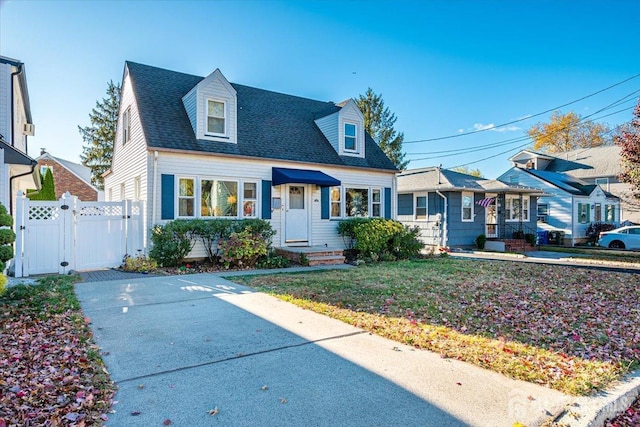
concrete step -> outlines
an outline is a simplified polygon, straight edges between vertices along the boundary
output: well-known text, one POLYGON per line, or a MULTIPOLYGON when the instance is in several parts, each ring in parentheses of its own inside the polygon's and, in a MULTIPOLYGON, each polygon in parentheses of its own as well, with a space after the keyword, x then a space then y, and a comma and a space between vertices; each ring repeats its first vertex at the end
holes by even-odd
POLYGON ((307 256, 309 266, 328 265, 337 265, 345 263, 345 257, 341 255, 323 256, 317 256, 316 257, 314 253, 313 256, 307 256))

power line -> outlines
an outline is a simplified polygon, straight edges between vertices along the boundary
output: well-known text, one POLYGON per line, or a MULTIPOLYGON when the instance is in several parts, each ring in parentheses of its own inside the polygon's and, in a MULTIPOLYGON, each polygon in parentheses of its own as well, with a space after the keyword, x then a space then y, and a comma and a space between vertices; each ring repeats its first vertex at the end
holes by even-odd
POLYGON ((624 80, 580 98, 544 111, 518 119, 487 128, 445 136, 440 137, 409 141, 405 141, 402 143, 408 143, 429 142, 460 137, 478 133, 520 122, 535 117, 546 114, 548 113, 579 102, 616 87, 640 76, 639 73, 624 80))

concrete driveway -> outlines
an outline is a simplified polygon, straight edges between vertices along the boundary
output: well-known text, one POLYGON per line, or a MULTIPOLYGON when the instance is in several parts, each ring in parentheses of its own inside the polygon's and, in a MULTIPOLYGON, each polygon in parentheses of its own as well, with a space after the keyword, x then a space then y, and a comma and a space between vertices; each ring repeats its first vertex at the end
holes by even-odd
POLYGON ((193 275, 82 283, 76 284, 76 291, 86 316, 90 316, 95 338, 111 376, 119 388, 108 426, 161 426, 166 419, 176 426, 456 426, 511 426, 518 421, 530 427, 560 411, 572 398, 558 392, 526 382, 516 381, 480 368, 396 343, 225 280, 214 274, 193 275))

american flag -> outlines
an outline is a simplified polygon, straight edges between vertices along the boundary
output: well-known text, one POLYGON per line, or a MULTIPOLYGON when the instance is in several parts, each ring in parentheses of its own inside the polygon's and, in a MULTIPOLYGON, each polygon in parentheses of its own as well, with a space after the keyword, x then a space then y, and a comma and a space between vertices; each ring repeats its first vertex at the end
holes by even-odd
POLYGON ((495 198, 496 197, 491 197, 489 198, 485 198, 480 200, 476 202, 476 204, 485 208, 486 208, 490 205, 491 205, 495 198))

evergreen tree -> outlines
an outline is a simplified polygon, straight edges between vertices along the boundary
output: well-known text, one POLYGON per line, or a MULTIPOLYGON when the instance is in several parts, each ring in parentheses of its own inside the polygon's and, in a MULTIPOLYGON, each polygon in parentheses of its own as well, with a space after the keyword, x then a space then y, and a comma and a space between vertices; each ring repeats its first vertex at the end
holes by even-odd
POLYGON ((394 113, 385 107, 382 95, 375 94, 371 88, 368 88, 365 94, 359 96, 356 100, 357 104, 364 116, 364 125, 366 130, 394 164, 400 171, 405 170, 409 162, 404 160, 405 155, 402 151, 402 145, 404 138, 403 132, 398 133, 394 128, 395 123, 397 119, 394 113))
POLYGON ((49 201, 54 201, 58 199, 56 199, 54 178, 52 173, 51 168, 47 168, 44 176, 40 176, 41 182, 41 191, 32 190, 28 190, 26 195, 30 200, 49 201))
POLYGON ((89 115, 91 125, 85 127, 77 126, 85 143, 81 157, 82 164, 90 168, 92 172, 92 184, 101 189, 103 189, 104 184, 102 174, 108 170, 111 166, 112 157, 117 125, 121 91, 121 84, 114 84, 113 81, 108 81, 107 97, 97 102, 89 115))
POLYGON ((625 125, 620 134, 615 136, 615 142, 620 148, 620 152, 622 167, 622 172, 619 177, 621 181, 630 184, 633 195, 640 200, 640 98, 633 114, 633 118, 629 124, 625 125))

